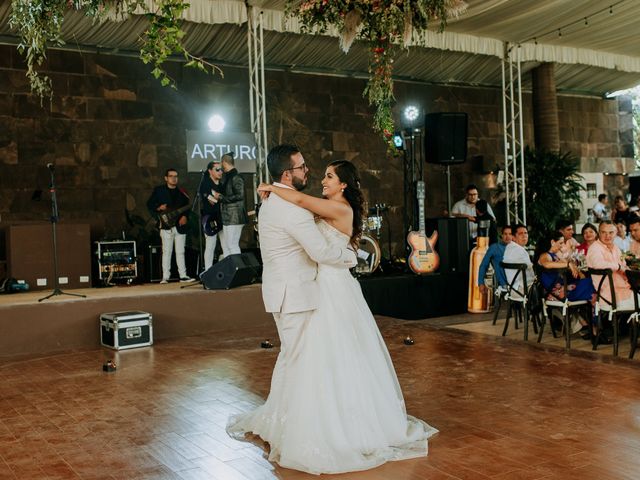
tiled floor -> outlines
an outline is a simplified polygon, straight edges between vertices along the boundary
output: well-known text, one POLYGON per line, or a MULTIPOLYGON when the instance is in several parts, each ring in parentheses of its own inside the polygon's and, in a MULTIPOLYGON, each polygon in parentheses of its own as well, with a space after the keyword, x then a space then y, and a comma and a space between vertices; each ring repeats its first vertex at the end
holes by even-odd
MULTIPOLYGON (((277 478, 296 480, 314 476, 280 468, 266 461, 262 442, 237 442, 228 438, 223 428, 229 414, 248 409, 266 395, 277 349, 260 350, 259 340, 276 337, 273 328, 247 331, 243 337, 205 336, 158 342, 154 347, 115 354, 104 349, 0 363, 0 479, 190 479, 255 480, 277 478), (117 373, 103 373, 100 365, 110 357, 118 363, 117 373)), ((553 347, 542 348, 507 339, 473 332, 430 327, 428 323, 380 319, 380 324, 398 372, 409 412, 430 422, 442 432, 431 440, 428 458, 386 464, 372 471, 334 476, 341 479, 375 480, 388 479, 582 479, 640 479, 640 370, 638 362, 588 354, 567 354, 553 347), (404 346, 401 339, 411 333, 416 345, 404 346)))

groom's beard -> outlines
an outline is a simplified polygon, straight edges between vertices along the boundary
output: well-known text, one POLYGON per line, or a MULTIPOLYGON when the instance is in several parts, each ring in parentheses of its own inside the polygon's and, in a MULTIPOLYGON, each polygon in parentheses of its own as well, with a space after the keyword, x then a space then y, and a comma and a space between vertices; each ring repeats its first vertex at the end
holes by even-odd
POLYGON ((292 185, 297 191, 301 191, 305 189, 307 185, 307 183, 306 179, 301 179, 294 177, 292 180, 292 185))

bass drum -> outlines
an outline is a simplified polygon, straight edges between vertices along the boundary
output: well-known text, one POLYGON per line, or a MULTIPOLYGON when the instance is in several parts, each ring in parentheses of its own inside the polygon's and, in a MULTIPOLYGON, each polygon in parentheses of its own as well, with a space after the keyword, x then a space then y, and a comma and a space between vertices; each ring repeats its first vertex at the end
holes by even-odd
POLYGON ((355 273, 358 275, 369 275, 376 271, 380 264, 381 256, 381 252, 380 247, 376 239, 367 234, 363 234, 360 239, 359 243, 359 247, 357 251, 357 259, 358 263, 355 268, 355 273))

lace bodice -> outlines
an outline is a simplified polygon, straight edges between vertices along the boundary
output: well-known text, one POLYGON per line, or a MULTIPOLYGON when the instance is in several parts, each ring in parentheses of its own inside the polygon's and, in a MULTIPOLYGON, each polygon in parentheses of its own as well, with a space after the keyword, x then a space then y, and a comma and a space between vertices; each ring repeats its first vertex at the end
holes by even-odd
POLYGON ((349 244, 350 237, 337 229, 324 220, 318 220, 317 223, 318 228, 328 242, 332 245, 334 245, 339 248, 343 248, 349 244))

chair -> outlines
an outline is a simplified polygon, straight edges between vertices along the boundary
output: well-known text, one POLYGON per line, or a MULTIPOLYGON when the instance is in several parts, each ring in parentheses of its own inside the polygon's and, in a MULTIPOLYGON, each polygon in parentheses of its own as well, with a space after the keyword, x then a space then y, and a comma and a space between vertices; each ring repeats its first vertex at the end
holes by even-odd
MULTIPOLYGON (((506 335, 508 328, 510 319, 512 312, 514 315, 514 326, 518 329, 518 322, 524 320, 524 340, 528 342, 529 314, 528 305, 527 276, 526 272, 529 265, 522 263, 510 263, 500 262, 500 266, 505 270, 505 274, 509 270, 517 271, 511 281, 507 283, 506 287, 507 291, 504 297, 508 302, 509 307, 502 336, 506 335), (518 282, 519 277, 522 281, 518 282), (520 286, 516 286, 520 282, 520 286)), ((534 332, 538 332, 536 323, 534 323, 534 332)))
POLYGON ((561 310, 566 349, 570 349, 572 331, 570 322, 572 311, 589 305, 587 318, 591 318, 590 311, 591 313, 590 302, 586 300, 580 300, 572 301, 568 300, 568 293, 567 289, 570 272, 567 268, 554 268, 546 269, 542 267, 538 267, 539 274, 546 273, 553 273, 561 275, 563 280, 563 293, 561 297, 543 287, 544 293, 542 296, 543 315, 544 321, 541 322, 538 338, 538 343, 541 342, 544 330, 544 325, 548 320, 554 338, 557 338, 550 313, 555 309, 561 310))
POLYGON ((507 292, 506 287, 499 285, 494 292, 494 296, 496 297, 495 301, 494 310, 494 316, 493 320, 492 325, 496 325, 499 312, 501 308, 502 304, 505 299, 507 292))
MULTIPOLYGON (((598 314, 597 334, 594 339, 593 344, 593 350, 597 350, 598 338, 602 330, 602 319, 599 313, 600 311, 608 313, 608 317, 613 326, 614 337, 613 340, 613 355, 618 356, 619 338, 619 323, 618 314, 635 314, 638 310, 638 301, 637 296, 634 291, 634 299, 635 309, 619 309, 617 303, 613 280, 613 273, 611 269, 600 269, 588 268, 590 276, 600 276, 596 290, 597 299, 596 306, 596 314, 598 314), (608 282, 611 294, 611 298, 607 299, 602 296, 601 291, 605 281, 608 282)), ((630 355, 635 352, 635 348, 631 350, 630 355)), ((634 332, 630 336, 634 338, 634 332)))
POLYGON ((636 270, 627 270, 626 275, 631 288, 634 292, 634 297, 636 312, 630 316, 628 322, 631 323, 630 338, 630 349, 629 358, 633 359, 637 346, 639 330, 640 316, 640 309, 638 305, 638 295, 640 292, 640 271, 636 270))

